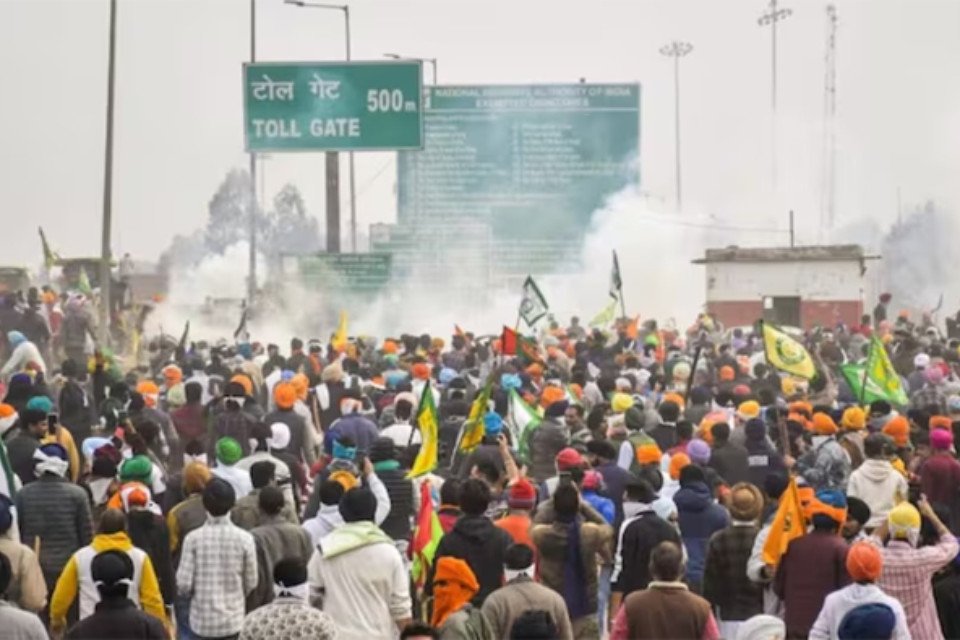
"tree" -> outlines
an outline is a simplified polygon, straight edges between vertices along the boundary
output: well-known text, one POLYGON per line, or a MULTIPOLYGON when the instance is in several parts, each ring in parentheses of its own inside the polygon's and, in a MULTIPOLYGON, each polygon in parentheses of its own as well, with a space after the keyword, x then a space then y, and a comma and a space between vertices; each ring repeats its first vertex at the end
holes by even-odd
POLYGON ((318 251, 321 246, 317 223, 315 219, 307 215, 306 208, 302 195, 296 186, 288 183, 273 197, 273 211, 269 214, 265 231, 264 251, 270 258, 276 258, 283 254, 304 254, 318 251))
POLYGON ((226 176, 208 205, 209 215, 205 236, 205 243, 208 250, 221 254, 231 245, 248 237, 249 217, 252 206, 250 177, 246 171, 239 169, 232 169, 226 176))

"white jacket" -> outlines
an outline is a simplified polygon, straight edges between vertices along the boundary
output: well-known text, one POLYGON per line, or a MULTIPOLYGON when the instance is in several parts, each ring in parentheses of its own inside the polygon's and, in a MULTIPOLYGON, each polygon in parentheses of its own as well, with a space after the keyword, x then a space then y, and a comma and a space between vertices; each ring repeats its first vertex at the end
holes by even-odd
POLYGON ((14 348, 9 358, 0 371, 0 377, 5 379, 23 370, 31 362, 36 364, 41 372, 46 374, 47 370, 46 365, 37 347, 32 342, 24 341, 14 348))
POLYGON ((906 479, 887 460, 868 459, 858 468, 852 472, 848 485, 847 495, 863 500, 870 508, 871 516, 866 526, 871 528, 880 526, 886 519, 889 512, 899 501, 907 498, 908 490, 906 479))
POLYGON ((912 640, 907 624, 904 609, 898 600, 888 596, 875 584, 862 585, 854 583, 828 595, 820 612, 808 636, 809 640, 836 640, 838 636, 838 630, 845 615, 854 608, 861 605, 875 603, 885 604, 892 609, 896 617, 896 624, 890 640, 912 640))

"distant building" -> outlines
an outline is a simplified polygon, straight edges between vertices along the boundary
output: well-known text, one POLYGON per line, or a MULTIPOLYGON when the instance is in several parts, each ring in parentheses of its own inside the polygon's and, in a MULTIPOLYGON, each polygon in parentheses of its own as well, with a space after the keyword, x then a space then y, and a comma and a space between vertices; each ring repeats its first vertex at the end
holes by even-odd
POLYGON ((734 246, 721 249, 708 249, 704 258, 692 261, 705 266, 707 311, 728 327, 752 324, 761 318, 780 325, 808 329, 818 325, 830 328, 840 322, 850 325, 858 324, 865 307, 865 291, 870 290, 866 280, 867 262, 880 256, 867 256, 860 245, 831 245, 782 248, 742 248, 734 246))

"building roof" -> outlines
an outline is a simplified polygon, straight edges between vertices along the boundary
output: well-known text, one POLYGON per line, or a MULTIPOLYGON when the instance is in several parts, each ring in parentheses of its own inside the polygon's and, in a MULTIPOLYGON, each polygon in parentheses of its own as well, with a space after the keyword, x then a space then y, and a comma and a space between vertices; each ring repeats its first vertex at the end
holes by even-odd
POLYGON ((747 263, 790 262, 856 261, 871 259, 879 259, 879 256, 869 256, 864 254, 863 248, 859 245, 822 245, 820 246, 781 247, 742 248, 734 246, 718 249, 707 249, 704 258, 693 260, 694 264, 726 263, 730 262, 747 263))

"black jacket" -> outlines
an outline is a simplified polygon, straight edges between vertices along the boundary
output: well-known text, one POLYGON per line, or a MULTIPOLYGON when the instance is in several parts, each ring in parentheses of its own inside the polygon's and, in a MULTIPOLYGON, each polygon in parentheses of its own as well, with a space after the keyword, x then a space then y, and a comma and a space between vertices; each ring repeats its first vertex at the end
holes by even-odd
POLYGON ((150 558, 156 574, 163 599, 166 605, 172 605, 176 594, 176 586, 169 541, 169 532, 163 517, 146 510, 131 510, 128 514, 128 534, 134 546, 146 552, 150 558))
POLYGON ((665 452, 678 444, 678 439, 675 425, 671 424, 665 424, 661 423, 648 431, 649 435, 654 439, 661 451, 665 452))
MULTIPOLYGON (((506 531, 496 526, 487 517, 463 515, 456 522, 452 530, 442 538, 437 548, 433 568, 442 556, 451 556, 464 560, 471 568, 480 586, 479 591, 472 601, 475 606, 481 606, 488 595, 501 586, 505 553, 508 547, 513 544, 513 540, 506 531)), ((428 584, 432 594, 432 570, 428 584)))
POLYGON ((406 479, 406 472, 401 468, 394 469, 380 469, 376 470, 377 477, 383 482, 390 499, 391 509, 385 520, 380 524, 380 528, 389 536, 395 540, 409 540, 411 532, 411 518, 413 514, 413 485, 410 479, 406 479))
POLYGON ((721 445, 715 445, 710 458, 709 464, 723 479, 728 486, 732 486, 737 483, 749 481, 748 453, 744 447, 728 442, 721 445))
POLYGON ((97 603, 94 613, 69 629, 65 636, 67 640, 166 640, 168 636, 160 620, 139 610, 133 602, 126 598, 109 598, 97 603))
POLYGON ((625 598, 629 593, 647 588, 652 578, 649 569, 650 554, 660 542, 671 541, 681 546, 680 536, 675 528, 652 511, 647 511, 628 523, 623 531, 619 554, 622 559, 621 571, 612 585, 612 591, 621 592, 625 598))

